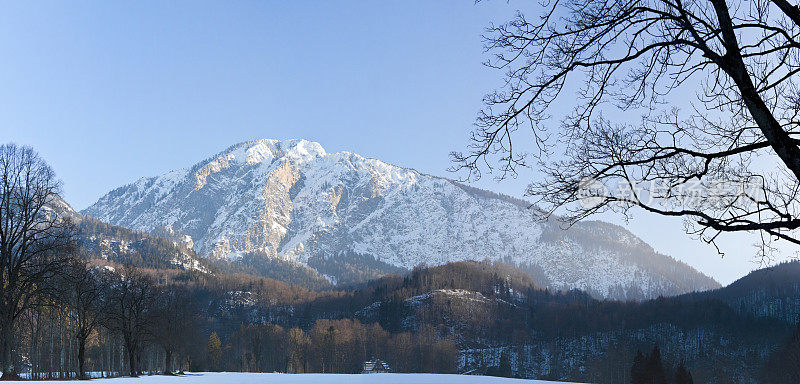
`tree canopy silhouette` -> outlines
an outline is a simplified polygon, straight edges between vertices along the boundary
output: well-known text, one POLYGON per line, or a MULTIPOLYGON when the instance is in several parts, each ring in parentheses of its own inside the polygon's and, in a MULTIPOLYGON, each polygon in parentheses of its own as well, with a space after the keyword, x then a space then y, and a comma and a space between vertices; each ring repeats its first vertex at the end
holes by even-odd
POLYGON ((468 151, 452 153, 456 169, 468 169, 470 179, 479 177, 486 168, 500 178, 516 174, 519 168, 535 165, 544 175, 529 185, 527 192, 542 209, 543 218, 558 213, 570 224, 593 214, 610 210, 627 216, 634 206, 656 214, 686 218, 688 232, 711 243, 723 232, 752 232, 762 235, 761 255, 768 255, 777 239, 800 245, 796 230, 800 225, 798 198, 800 174, 799 124, 800 94, 796 76, 800 67, 800 8, 784 0, 729 1, 643 0, 570 0, 540 2, 541 14, 531 20, 520 11, 512 21, 487 28, 484 47, 493 55, 486 65, 505 71, 503 86, 484 97, 485 108, 478 115, 468 151), (534 150, 523 154, 521 135, 535 143, 534 150), (559 107, 569 105, 571 110, 558 116, 559 107), (690 103, 681 109, 672 100, 690 103), (592 199, 585 205, 587 192, 592 199))
POLYGON ((13 144, 0 145, 0 369, 3 379, 13 379, 17 377, 12 356, 15 341, 13 331, 21 316, 30 306, 36 296, 53 287, 49 280, 59 273, 74 245, 74 225, 69 218, 59 216, 52 208, 62 203, 59 197, 60 184, 53 171, 32 148, 13 144))

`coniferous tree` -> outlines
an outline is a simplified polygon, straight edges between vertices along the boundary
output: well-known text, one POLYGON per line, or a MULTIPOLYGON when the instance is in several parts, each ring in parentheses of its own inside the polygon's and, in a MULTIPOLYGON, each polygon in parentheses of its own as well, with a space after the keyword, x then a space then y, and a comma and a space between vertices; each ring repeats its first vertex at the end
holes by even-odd
POLYGON ((502 353, 501 353, 498 372, 500 377, 512 377, 512 370, 509 351, 505 348, 502 353))
POLYGON ((664 370, 661 358, 660 350, 657 345, 656 345, 648 356, 645 368, 645 383, 650 384, 666 384, 667 382, 665 370, 664 370))
POLYGON ((213 371, 219 370, 219 367, 222 353, 221 352, 222 343, 217 333, 216 332, 212 332, 208 340, 207 349, 207 353, 209 364, 209 369, 213 371))
POLYGON ((638 350, 633 362, 631 369, 631 379, 630 384, 646 384, 646 374, 645 369, 646 359, 641 350, 638 350))
POLYGON ((675 378, 675 384, 693 384, 693 379, 691 374, 686 367, 684 362, 682 360, 676 371, 675 378))

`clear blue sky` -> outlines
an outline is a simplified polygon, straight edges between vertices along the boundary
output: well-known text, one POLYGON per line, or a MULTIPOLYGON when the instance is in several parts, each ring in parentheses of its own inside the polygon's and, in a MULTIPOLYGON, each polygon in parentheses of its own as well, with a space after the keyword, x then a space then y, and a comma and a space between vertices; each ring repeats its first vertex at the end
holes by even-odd
MULTIPOLYGON (((500 73, 481 66, 485 58, 480 35, 489 22, 503 22, 528 3, 497 1, 476 3, 465 1, 282 2, 254 1, 197 2, 170 1, 4 2, 0 20, 0 141, 32 145, 53 167, 64 182, 64 196, 76 209, 83 209, 111 189, 145 176, 152 176, 192 164, 239 141, 257 138, 304 138, 320 142, 329 152, 347 150, 432 174, 459 177, 448 173, 450 150, 463 150, 483 93, 500 84, 500 73)), ((754 268, 751 238, 733 237, 724 261, 710 247, 684 236, 679 221, 641 215, 626 226, 660 251, 677 257, 726 284, 754 268)), ((518 179, 498 183, 488 176, 474 185, 520 197, 527 182, 525 173, 518 179)))

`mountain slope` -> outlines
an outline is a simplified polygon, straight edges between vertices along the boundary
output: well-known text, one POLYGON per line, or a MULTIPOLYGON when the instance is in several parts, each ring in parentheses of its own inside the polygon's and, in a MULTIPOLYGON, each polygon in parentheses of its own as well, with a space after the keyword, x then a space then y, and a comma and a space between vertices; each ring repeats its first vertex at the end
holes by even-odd
POLYGON ((459 260, 501 260, 528 270, 542 284, 555 289, 580 288, 600 297, 641 298, 675 294, 718 287, 716 282, 674 259, 661 255, 623 228, 605 223, 587 221, 564 232, 556 222, 536 223, 526 202, 465 186, 459 183, 346 152, 329 154, 317 143, 301 140, 285 141, 257 140, 237 144, 187 169, 177 170, 158 177, 144 178, 110 192, 83 212, 110 223, 148 232, 164 226, 190 237, 198 254, 212 258, 237 259, 250 252, 308 265, 345 255, 354 255, 407 270, 421 263, 436 265, 459 260))
POLYGON ((774 318, 788 323, 794 324, 800 320, 800 261, 795 260, 770 267, 754 271, 723 288, 684 295, 687 299, 700 300, 718 299, 724 302, 739 313, 760 317, 774 318))
POLYGON ((199 257, 191 248, 191 243, 186 243, 184 238, 167 228, 155 228, 152 233, 137 231, 103 222, 88 216, 81 215, 62 199, 58 197, 48 206, 63 217, 69 217, 75 225, 77 250, 80 256, 86 259, 97 259, 115 263, 128 264, 138 267, 148 268, 196 270, 206 272, 210 270, 210 262, 199 257))

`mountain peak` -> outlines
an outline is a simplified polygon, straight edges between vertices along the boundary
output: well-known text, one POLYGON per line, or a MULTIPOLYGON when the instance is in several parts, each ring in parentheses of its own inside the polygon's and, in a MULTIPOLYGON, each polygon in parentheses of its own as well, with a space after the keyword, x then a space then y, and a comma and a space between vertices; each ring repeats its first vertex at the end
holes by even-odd
POLYGON ((319 143, 303 139, 294 139, 283 141, 272 139, 258 139, 238 143, 208 159, 207 162, 212 162, 219 159, 224 159, 228 161, 250 165, 266 162, 270 162, 274 159, 286 157, 293 160, 302 161, 308 161, 318 157, 322 157, 327 155, 326 151, 319 143))
POLYGON ((201 189, 206 185, 209 175, 216 173, 235 165, 243 165, 252 166, 264 164, 268 165, 276 160, 283 159, 298 164, 307 162, 327 155, 322 146, 318 143, 302 139, 296 139, 284 141, 269 139, 257 139, 236 144, 223 151, 192 168, 194 170, 195 190, 201 189))
POLYGON ((206 257, 235 259, 256 253, 267 259, 279 259, 317 268, 335 280, 336 272, 324 269, 337 264, 325 260, 348 256, 350 260, 372 260, 381 265, 409 269, 421 263, 436 265, 462 260, 500 260, 525 268, 543 285, 558 289, 581 288, 601 297, 632 298, 674 294, 718 286, 714 281, 666 256, 658 254, 623 228, 588 222, 564 232, 556 223, 536 222, 526 204, 521 204, 493 193, 467 187, 452 181, 346 152, 327 154, 320 144, 302 139, 282 141, 261 139, 236 144, 190 168, 140 180, 109 193, 83 212, 113 224, 146 231, 165 226, 190 237, 197 253, 206 257))

